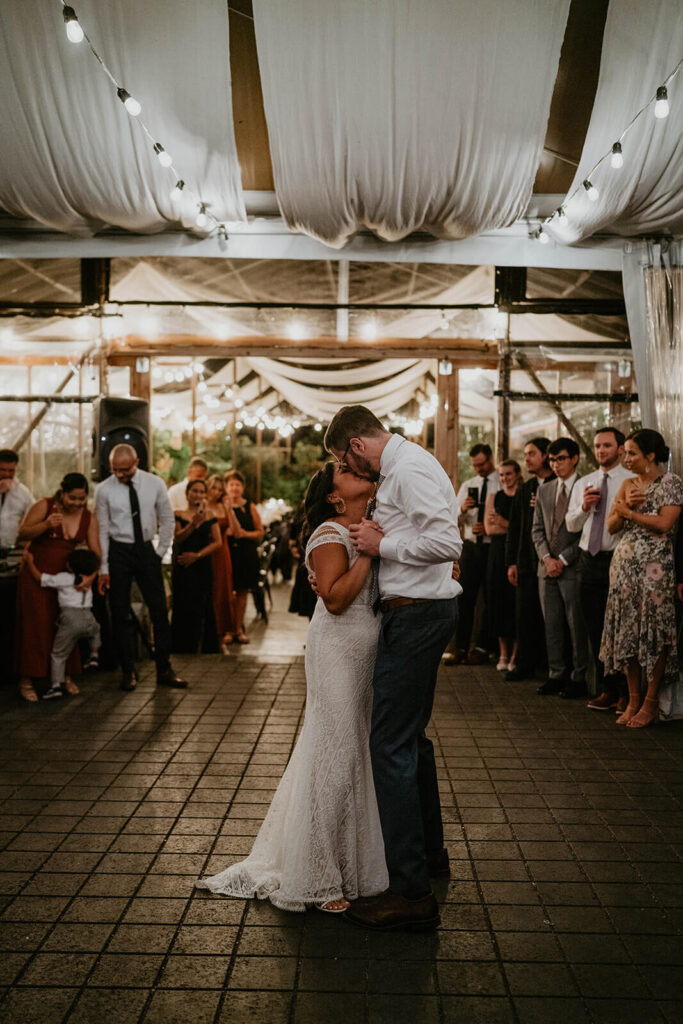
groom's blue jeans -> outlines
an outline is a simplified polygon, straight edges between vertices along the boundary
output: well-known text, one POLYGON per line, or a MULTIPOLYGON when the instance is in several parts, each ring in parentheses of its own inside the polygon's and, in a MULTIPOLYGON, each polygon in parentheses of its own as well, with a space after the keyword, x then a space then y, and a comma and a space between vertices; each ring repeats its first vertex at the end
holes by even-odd
POLYGON ((373 772, 391 890, 406 896, 419 896, 431 891, 426 855, 441 851, 443 844, 443 829, 433 745, 424 733, 431 715, 438 668, 442 654, 457 625, 457 606, 455 598, 422 602, 390 610, 382 616, 373 681, 373 708, 370 744, 373 772))

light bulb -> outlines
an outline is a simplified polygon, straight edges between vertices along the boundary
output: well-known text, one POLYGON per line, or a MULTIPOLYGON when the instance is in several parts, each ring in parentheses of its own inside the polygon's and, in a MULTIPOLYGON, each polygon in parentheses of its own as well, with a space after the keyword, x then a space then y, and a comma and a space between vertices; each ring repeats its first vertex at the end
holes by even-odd
POLYGON ((182 192, 185 186, 184 180, 178 180, 173 188, 170 193, 170 200, 172 203, 180 200, 182 196, 182 192))
POLYGON ((160 164, 164 167, 170 167, 172 164, 172 158, 170 155, 160 143, 155 143, 153 148, 158 158, 160 164))
POLYGON ((659 119, 663 119, 667 117, 670 109, 668 99, 668 95, 666 86, 661 86, 657 89, 656 100, 654 108, 654 116, 659 119))
POLYGON ((117 95, 123 104, 128 113, 133 117, 137 117, 141 112, 142 107, 138 100, 129 94, 126 89, 121 87, 117 89, 117 95))
POLYGON ((583 183, 584 188, 590 201, 595 202, 599 199, 599 191, 587 178, 583 183))
POLYGON ((84 33, 82 28, 79 23, 73 7, 65 5, 63 9, 63 16, 66 28, 66 33, 69 40, 74 43, 80 43, 84 37, 84 33))
POLYGON ((540 244, 544 244, 545 245, 549 243, 550 239, 548 235, 542 227, 541 227, 538 232, 537 238, 540 244))
POLYGON ((622 147, 620 142, 615 142, 612 147, 610 163, 612 168, 617 169, 621 168, 623 165, 623 160, 622 147))
POLYGON ((563 206, 560 206, 557 213, 557 217, 558 225, 562 227, 568 226, 569 221, 565 210, 563 206))
POLYGON ((198 228, 202 228, 206 226, 207 221, 207 217, 205 208, 205 204, 200 204, 199 211, 196 217, 195 224, 198 228))

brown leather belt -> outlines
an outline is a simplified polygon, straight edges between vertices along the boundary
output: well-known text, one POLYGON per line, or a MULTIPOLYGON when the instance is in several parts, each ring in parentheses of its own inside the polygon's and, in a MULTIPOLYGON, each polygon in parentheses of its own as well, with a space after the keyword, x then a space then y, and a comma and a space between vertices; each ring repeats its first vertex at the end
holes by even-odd
POLYGON ((383 613, 400 607, 424 603, 431 601, 433 599, 424 599, 405 597, 398 597, 388 600, 382 600, 378 606, 383 613))

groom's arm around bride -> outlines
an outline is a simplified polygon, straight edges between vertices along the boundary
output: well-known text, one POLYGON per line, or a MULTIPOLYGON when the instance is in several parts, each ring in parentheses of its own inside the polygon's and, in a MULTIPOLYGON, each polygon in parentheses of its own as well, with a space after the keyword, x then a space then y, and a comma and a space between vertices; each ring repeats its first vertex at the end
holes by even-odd
POLYGON ((453 562, 459 560, 462 544, 458 528, 455 494, 448 476, 434 457, 419 446, 385 430, 381 422, 362 405, 342 408, 332 420, 325 437, 326 449, 358 476, 377 481, 375 519, 384 533, 383 537, 368 519, 349 529, 355 546, 362 554, 380 556, 378 584, 382 617, 373 681, 373 710, 370 745, 374 777, 390 882, 388 893, 352 906, 347 915, 352 922, 371 928, 430 929, 439 923, 438 907, 431 891, 430 875, 448 873, 433 747, 425 732, 431 713, 440 658, 457 623, 456 597, 462 589, 453 576, 453 562))

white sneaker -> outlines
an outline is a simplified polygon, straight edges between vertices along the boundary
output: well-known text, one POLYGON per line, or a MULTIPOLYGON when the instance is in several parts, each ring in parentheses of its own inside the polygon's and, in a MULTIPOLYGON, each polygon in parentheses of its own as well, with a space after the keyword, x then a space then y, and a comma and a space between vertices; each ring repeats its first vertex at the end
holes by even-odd
POLYGON ((63 692, 60 684, 55 684, 48 689, 43 695, 42 700, 49 700, 55 698, 59 698, 63 696, 63 692))
POLYGON ((504 672, 508 671, 509 666, 507 661, 501 658, 495 667, 498 672, 504 672))

